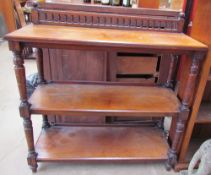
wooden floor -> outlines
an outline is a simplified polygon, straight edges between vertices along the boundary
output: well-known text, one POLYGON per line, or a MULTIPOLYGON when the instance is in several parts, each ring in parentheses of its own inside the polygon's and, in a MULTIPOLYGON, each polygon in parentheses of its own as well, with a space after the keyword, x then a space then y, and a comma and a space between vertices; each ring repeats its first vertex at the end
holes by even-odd
POLYGON ((81 84, 51 84, 47 85, 42 85, 37 88, 29 100, 31 107, 32 113, 39 114, 47 114, 70 115, 70 114, 74 116, 81 115, 91 116, 95 115, 120 116, 163 116, 167 115, 171 116, 171 114, 177 114, 179 110, 180 103, 173 91, 169 89, 158 87, 123 86, 119 85, 81 84))
POLYGON ((130 161, 135 162, 133 161, 162 160, 166 160, 167 158, 168 145, 161 129, 156 128, 152 127, 84 127, 74 126, 68 127, 60 126, 56 126, 42 131, 40 136, 36 145, 36 150, 38 154, 38 161, 80 161, 104 161, 130 161))

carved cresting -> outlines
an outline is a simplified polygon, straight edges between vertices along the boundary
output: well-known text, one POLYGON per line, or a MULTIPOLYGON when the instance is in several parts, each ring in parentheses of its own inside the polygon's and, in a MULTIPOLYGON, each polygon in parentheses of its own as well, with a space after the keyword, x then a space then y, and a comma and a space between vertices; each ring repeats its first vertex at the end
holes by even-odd
POLYGON ((37 169, 37 164, 36 160, 37 154, 35 151, 34 145, 33 130, 30 112, 30 105, 27 100, 26 82, 25 75, 25 71, 23 58, 21 56, 21 51, 14 51, 14 63, 15 67, 14 68, 18 86, 19 90, 21 103, 19 108, 20 112, 20 115, 23 119, 23 124, 28 147, 28 156, 27 158, 28 164, 34 173, 37 169))
POLYGON ((171 32, 182 32, 183 25, 184 21, 184 14, 180 13, 176 15, 171 13, 167 15, 166 12, 160 12, 160 14, 153 14, 156 12, 139 13, 144 10, 140 9, 130 9, 129 8, 130 12, 126 11, 128 13, 125 13, 124 8, 119 8, 119 10, 124 12, 119 13, 118 9, 117 11, 112 10, 110 11, 107 9, 102 11, 102 7, 94 6, 90 8, 85 6, 81 10, 77 9, 82 7, 79 7, 75 4, 70 2, 70 3, 62 7, 52 6, 47 3, 36 5, 38 4, 33 4, 34 8, 32 14, 32 22, 35 24, 47 24, 75 26, 88 27, 111 28, 142 30, 166 31, 171 32))
POLYGON ((190 111, 189 107, 191 103, 191 99, 193 95, 196 84, 196 80, 198 75, 199 69, 200 60, 202 59, 204 55, 201 53, 194 53, 193 55, 191 67, 190 69, 186 87, 184 93, 183 100, 182 98, 182 103, 180 109, 180 113, 177 120, 176 129, 175 135, 170 149, 168 155, 167 169, 172 169, 170 168, 174 167, 177 162, 177 150, 179 150, 181 141, 185 128, 187 120, 189 115, 189 111, 190 111))
POLYGON ((151 19, 144 17, 133 16, 129 17, 121 15, 111 14, 101 14, 86 12, 87 13, 79 12, 64 12, 52 10, 39 10, 39 23, 50 24, 55 23, 53 24, 61 25, 82 26, 89 26, 97 27, 97 26, 101 27, 120 28, 142 29, 161 30, 168 31, 177 32, 179 27, 178 24, 178 20, 165 19, 159 20, 151 18, 151 19))
POLYGON ((101 14, 86 12, 87 13, 79 12, 65 12, 49 10, 43 11, 45 10, 39 10, 39 22, 42 23, 48 24, 52 23, 59 24, 73 25, 78 26, 78 25, 83 26, 93 26, 117 28, 122 28, 141 29, 139 28, 146 29, 157 30, 174 31, 174 32, 178 31, 178 21, 176 20, 165 19, 159 20, 151 18, 151 19, 144 17, 133 16, 129 17, 121 15, 111 14, 101 14))

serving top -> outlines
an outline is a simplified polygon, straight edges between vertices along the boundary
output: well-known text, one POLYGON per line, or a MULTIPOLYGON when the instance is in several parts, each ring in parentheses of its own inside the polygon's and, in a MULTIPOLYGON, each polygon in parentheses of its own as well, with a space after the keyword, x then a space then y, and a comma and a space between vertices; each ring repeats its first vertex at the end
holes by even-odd
POLYGON ((146 31, 133 31, 127 30, 107 29, 91 28, 77 27, 63 26, 41 25, 28 25, 18 30, 6 35, 5 39, 12 41, 38 43, 43 43, 66 44, 82 46, 101 46, 127 48, 137 48, 175 50, 199 50, 203 51, 207 50, 207 46, 199 42, 184 34, 180 33, 174 33, 146 31))

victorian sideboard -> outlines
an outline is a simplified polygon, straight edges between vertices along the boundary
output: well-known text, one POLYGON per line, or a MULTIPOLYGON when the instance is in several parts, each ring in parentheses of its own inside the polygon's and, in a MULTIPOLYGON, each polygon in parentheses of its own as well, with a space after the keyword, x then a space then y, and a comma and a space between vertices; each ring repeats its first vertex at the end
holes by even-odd
MULTIPOLYGON (((44 76, 46 80, 60 80, 64 81, 81 80, 96 81, 129 82, 140 82, 146 84, 163 84, 167 79, 168 69, 170 65, 170 60, 168 54, 159 55, 139 52, 127 52, 123 51, 119 52, 113 51, 102 51, 84 50, 83 54, 77 50, 55 49, 43 49, 43 52, 45 59, 43 64, 45 68, 44 71, 44 76), (111 60, 113 59, 117 60, 114 62, 111 60)), ((180 11, 176 11, 138 8, 139 9, 117 7, 115 6, 105 6, 93 4, 84 4, 82 0, 73 1, 59 0, 52 0, 38 5, 32 16, 32 22, 35 24, 43 24, 58 25, 106 28, 111 28, 123 30, 125 29, 132 30, 143 30, 167 32, 178 33, 183 31, 184 16, 180 11)), ((75 123, 103 123, 107 122, 114 123, 128 123, 139 124, 141 123, 153 125, 161 121, 147 118, 147 120, 134 117, 124 118, 119 117, 107 116, 103 118, 94 117, 92 118, 84 116, 84 117, 77 118, 69 116, 62 116, 54 115, 48 117, 50 124, 66 124, 64 125, 75 123)))
POLYGON ((33 172, 37 172, 38 162, 63 162, 67 161, 74 162, 82 161, 95 162, 127 162, 166 161, 166 167, 168 171, 175 166, 188 117, 197 79, 207 51, 207 46, 180 32, 183 20, 178 12, 160 11, 141 9, 129 9, 121 7, 110 7, 92 4, 86 5, 63 0, 59 5, 56 0, 37 4, 32 15, 33 23, 5 36, 9 43, 9 48, 14 54, 15 71, 21 100, 19 110, 24 122, 24 129, 28 146, 28 163, 33 172), (94 122, 89 125, 78 124, 69 126, 58 123, 52 125, 47 118, 51 115, 64 116, 78 118, 84 117, 101 119, 107 116, 122 117, 151 118, 155 119, 169 116, 176 120, 175 134, 171 141, 164 135, 162 126, 142 126, 136 127, 129 125, 122 125, 94 122), (21 54, 24 47, 33 47, 38 49, 37 60, 39 79, 39 84, 31 96, 27 97, 24 61, 21 54), (159 65, 165 66, 162 61, 168 60, 168 66, 166 80, 161 80, 162 70, 159 66, 151 66, 156 72, 147 72, 146 67, 142 66, 140 77, 148 80, 131 82, 119 80, 126 77, 124 73, 125 68, 123 63, 128 61, 133 63, 127 76, 131 74, 136 77, 132 70, 138 69, 140 65, 135 62, 140 59, 146 65, 150 66, 151 57, 160 58, 159 65), (66 54, 60 59, 58 64, 54 64, 55 70, 62 71, 67 68, 63 60, 70 60, 69 64, 73 63, 70 67, 70 73, 64 76, 68 79, 59 78, 45 78, 45 61, 49 61, 49 55, 60 55, 59 50, 63 50, 66 54), (191 63, 182 97, 176 94, 175 90, 177 85, 176 80, 179 59, 181 55, 187 55, 191 63), (86 63, 86 69, 92 69, 92 74, 97 78, 92 80, 71 80, 72 71, 79 62, 86 63), (43 115, 43 128, 36 144, 34 141, 31 114, 43 115), (100 61, 92 63, 87 57, 93 58, 100 61), (109 68, 102 66, 102 62, 106 63, 109 68), (62 64, 64 69, 55 68, 62 64), (116 81, 107 81, 109 77, 116 81), (127 57, 128 53, 134 57, 127 57), (82 12, 86 7, 86 13, 82 12), (76 60, 72 61, 73 55, 76 60), (78 63, 74 64, 77 59, 78 63))

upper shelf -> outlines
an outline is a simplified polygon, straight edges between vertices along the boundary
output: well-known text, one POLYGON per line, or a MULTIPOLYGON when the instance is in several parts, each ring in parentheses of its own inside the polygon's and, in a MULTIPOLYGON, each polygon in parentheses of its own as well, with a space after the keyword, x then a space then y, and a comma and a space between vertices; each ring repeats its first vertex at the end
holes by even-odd
POLYGON ((93 47, 93 46, 97 47, 110 48, 126 48, 151 49, 166 50, 170 51, 174 50, 179 51, 203 51, 207 50, 207 46, 195 40, 184 34, 180 33, 167 33, 148 31, 134 31, 126 30, 108 29, 90 28, 63 26, 39 25, 28 25, 18 30, 6 35, 5 39, 12 41, 24 42, 41 43, 48 43, 66 45, 93 47))
POLYGON ((171 116, 179 113, 180 103, 175 94, 172 90, 166 88, 156 87, 128 86, 104 84, 50 84, 46 85, 40 85, 35 91, 30 98, 29 102, 31 105, 31 109, 32 113, 37 114, 49 114, 80 116, 85 114, 87 116, 106 116, 104 115, 113 116, 141 116, 139 117, 147 116, 154 117, 167 115, 171 116))

